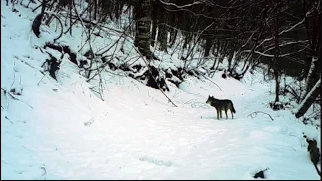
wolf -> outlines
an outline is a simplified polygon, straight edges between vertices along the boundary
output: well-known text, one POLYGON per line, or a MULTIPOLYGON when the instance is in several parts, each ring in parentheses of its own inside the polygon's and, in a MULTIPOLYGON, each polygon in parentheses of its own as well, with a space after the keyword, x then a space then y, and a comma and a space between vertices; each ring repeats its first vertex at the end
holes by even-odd
POLYGON ((229 109, 231 113, 233 120, 233 113, 236 113, 236 111, 231 100, 227 99, 217 99, 212 96, 208 96, 208 98, 206 102, 206 104, 210 104, 211 106, 216 108, 217 114, 217 118, 219 121, 219 117, 222 118, 222 110, 224 110, 226 115, 226 119, 228 119, 227 110, 229 109))

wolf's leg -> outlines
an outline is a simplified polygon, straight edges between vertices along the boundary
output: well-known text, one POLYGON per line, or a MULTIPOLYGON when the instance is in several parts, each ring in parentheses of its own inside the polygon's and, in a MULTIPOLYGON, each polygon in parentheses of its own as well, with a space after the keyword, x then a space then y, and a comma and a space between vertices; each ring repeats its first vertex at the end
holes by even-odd
POLYGON ((232 117, 233 120, 233 112, 230 110, 232 117))
POLYGON ((217 112, 217 118, 219 121, 219 114, 220 114, 218 109, 216 110, 217 112))
POLYGON ((228 119, 227 110, 226 108, 225 111, 226 119, 228 119))

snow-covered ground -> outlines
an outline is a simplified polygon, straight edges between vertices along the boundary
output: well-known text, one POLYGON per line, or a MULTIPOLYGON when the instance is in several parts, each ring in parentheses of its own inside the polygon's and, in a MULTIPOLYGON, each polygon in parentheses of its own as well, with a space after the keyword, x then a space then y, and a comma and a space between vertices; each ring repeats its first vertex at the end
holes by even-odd
MULTIPOLYGON (((17 6, 18 13, 15 13, 1 0, 1 179, 254 179, 253 175, 258 171, 269 168, 265 173, 266 179, 309 180, 320 179, 307 153, 307 144, 303 137, 303 132, 310 137, 317 139, 320 147, 320 128, 302 123, 289 110, 273 111, 268 103, 274 99, 274 95, 269 94, 269 90, 274 88, 273 82, 264 82, 260 72, 249 74, 240 82, 232 78, 222 79, 219 71, 211 78, 221 89, 208 80, 189 77, 178 88, 169 83, 171 92, 165 92, 178 107, 174 107, 160 91, 147 87, 134 79, 113 73, 104 72, 104 102, 89 89, 93 86, 78 74, 78 68, 65 57, 61 65, 58 82, 40 73, 41 65, 48 56, 35 49, 36 44, 40 46, 51 37, 45 34, 38 40, 31 31, 31 22, 35 16, 30 10, 17 6), (227 119, 216 120, 216 110, 205 103, 209 94, 222 99, 231 99, 237 112, 232 119, 227 119), (273 119, 262 113, 250 117, 254 111, 261 111, 269 114, 273 119), (17 95, 7 92, 13 88, 22 95, 17 95)), ((74 37, 64 36, 61 41, 78 49, 76 40, 80 38, 81 28, 74 28, 74 37)))

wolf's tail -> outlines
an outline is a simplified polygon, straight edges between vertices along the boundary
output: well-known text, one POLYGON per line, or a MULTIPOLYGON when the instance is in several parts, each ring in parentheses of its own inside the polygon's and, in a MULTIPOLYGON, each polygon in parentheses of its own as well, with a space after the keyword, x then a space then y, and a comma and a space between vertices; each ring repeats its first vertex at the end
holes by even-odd
POLYGON ((236 113, 236 111, 234 107, 232 102, 231 101, 231 106, 233 114, 234 113, 236 113))

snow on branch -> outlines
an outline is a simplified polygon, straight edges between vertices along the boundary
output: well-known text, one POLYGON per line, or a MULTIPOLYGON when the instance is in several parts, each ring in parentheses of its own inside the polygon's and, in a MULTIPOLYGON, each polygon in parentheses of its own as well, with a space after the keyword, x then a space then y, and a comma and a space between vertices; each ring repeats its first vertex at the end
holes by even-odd
MULTIPOLYGON (((291 27, 287 29, 282 30, 278 35, 282 35, 284 33, 288 32, 292 30, 303 23, 304 23, 305 19, 304 17, 302 20, 291 27)), ((262 44, 266 42, 274 39, 274 37, 269 38, 265 39, 264 39, 261 43, 260 42, 256 48, 260 47, 262 44)))
MULTIPOLYGON (((255 51, 253 52, 262 56, 269 57, 273 58, 274 56, 274 54, 269 54, 265 53, 271 50, 275 49, 275 47, 270 47, 272 48, 269 48, 263 52, 257 51, 255 51)), ((279 57, 285 57, 293 54, 298 53, 305 50, 306 48, 306 47, 297 51, 287 53, 279 55, 279 57)), ((290 45, 298 43, 302 43, 307 42, 307 40, 305 41, 290 42, 282 44, 278 47, 287 46, 285 45, 290 45)), ((251 50, 245 50, 242 52, 251 52, 251 50)), ((306 63, 303 61, 298 62, 304 64, 306 63)))
POLYGON ((174 6, 179 9, 192 6, 200 4, 205 4, 208 2, 204 1, 205 2, 201 1, 197 1, 190 4, 188 4, 180 6, 174 3, 166 2, 162 0, 159 0, 160 2, 166 5, 170 6, 174 6))

